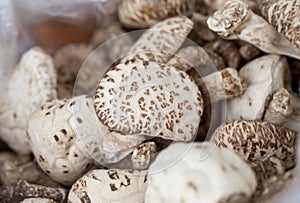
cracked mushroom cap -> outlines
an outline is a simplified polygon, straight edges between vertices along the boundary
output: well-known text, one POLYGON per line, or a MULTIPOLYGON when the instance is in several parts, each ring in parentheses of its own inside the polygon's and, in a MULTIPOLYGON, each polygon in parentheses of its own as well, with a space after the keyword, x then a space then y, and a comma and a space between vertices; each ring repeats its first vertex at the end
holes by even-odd
POLYGON ((240 0, 228 0, 221 9, 214 13, 214 15, 210 17, 207 21, 207 23, 210 29, 214 31, 223 36, 227 36, 233 33, 242 23, 246 18, 248 13, 248 4, 240 0))
POLYGON ((223 147, 231 149, 237 153, 243 158, 251 162, 253 161, 266 159, 267 157, 274 156, 278 158, 283 161, 285 168, 288 169, 295 166, 296 147, 296 143, 298 139, 297 133, 287 128, 283 127, 279 125, 275 125, 264 121, 249 121, 237 120, 222 124, 219 128, 218 127, 212 136, 213 142, 219 147, 223 147))
POLYGON ((233 196, 234 195, 243 195, 245 200, 252 195, 256 187, 256 178, 251 168, 240 157, 230 150, 226 149, 215 148, 212 143, 193 143, 186 153, 184 151, 184 155, 171 166, 166 168, 162 171, 158 171, 165 162, 168 161, 178 154, 179 150, 181 154, 183 149, 187 149, 188 144, 182 143, 176 143, 171 145, 167 148, 160 152, 153 164, 150 166, 148 178, 148 184, 145 196, 145 202, 150 203, 185 202, 196 202, 215 203, 233 196))
POLYGON ((2 92, 0 104, 0 138, 4 141, 16 152, 24 154, 30 154, 30 149, 26 133, 26 127, 29 116, 32 113, 42 105, 56 98, 56 74, 52 58, 48 55, 40 48, 35 47, 24 53, 19 63, 14 71, 7 88, 4 92, 2 92))
POLYGON ((80 203, 84 202, 95 203, 110 203, 114 202, 115 203, 119 202, 126 203, 144 203, 144 194, 146 186, 147 175, 135 174, 129 171, 117 170, 94 170, 89 172, 74 183, 69 193, 68 200, 69 203, 80 203))
POLYGON ((110 133, 108 129, 100 124, 93 108, 93 99, 86 96, 81 96, 68 100, 56 100, 43 106, 30 117, 27 130, 30 140, 30 145, 37 161, 41 168, 51 177, 58 182, 67 185, 71 184, 87 171, 94 161, 93 158, 100 163, 109 163, 118 161, 133 151, 135 146, 141 143, 143 138, 134 139, 134 137, 128 136, 122 136, 116 133, 110 133))
POLYGON ((129 55, 121 61, 124 62, 131 59, 135 57, 136 54, 143 55, 143 59, 149 60, 159 63, 167 63, 168 61, 173 55, 180 47, 186 38, 193 28, 193 21, 188 18, 184 16, 176 16, 178 17, 169 18, 163 21, 158 23, 149 29, 145 31, 142 35, 134 44, 129 51, 129 55))
POLYGON ((200 120, 203 110, 203 101, 201 93, 196 85, 184 71, 177 71, 174 67, 163 65, 159 65, 154 62, 136 60, 125 62, 125 64, 119 64, 109 71, 101 80, 98 86, 95 98, 95 107, 97 115, 103 125, 108 126, 111 131, 119 132, 125 134, 138 134, 180 141, 191 141, 197 132, 200 120))
POLYGON ((168 0, 164 1, 158 0, 123 0, 121 4, 119 5, 118 10, 118 15, 121 23, 127 27, 136 28, 145 28, 155 24, 165 19, 179 15, 188 13, 192 11, 194 6, 194 1, 186 0, 168 0))

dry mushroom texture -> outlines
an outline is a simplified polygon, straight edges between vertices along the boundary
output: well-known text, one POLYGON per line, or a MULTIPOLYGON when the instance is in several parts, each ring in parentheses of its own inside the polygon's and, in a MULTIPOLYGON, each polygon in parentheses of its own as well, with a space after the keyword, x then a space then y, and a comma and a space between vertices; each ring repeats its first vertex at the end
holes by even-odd
POLYGON ((286 78, 289 78, 289 67, 286 58, 282 56, 276 55, 267 55, 256 59, 243 66, 239 72, 240 77, 244 78, 247 82, 248 86, 244 93, 238 97, 228 100, 227 105, 227 120, 233 120, 244 119, 249 120, 262 119, 265 111, 268 106, 268 102, 271 98, 274 93, 284 87, 284 85, 286 78))
POLYGON ((136 28, 146 28, 151 26, 165 19, 179 15, 184 14, 190 13, 193 9, 194 5, 194 1, 186 0, 168 0, 164 1, 156 0, 123 0, 118 9, 118 15, 121 23, 127 27, 136 28))
POLYGON ((282 35, 278 32, 264 19, 251 11, 248 7, 247 3, 243 1, 239 0, 228 0, 221 9, 215 12, 214 15, 209 18, 207 22, 210 29, 216 32, 223 38, 232 40, 239 39, 247 42, 256 46, 263 51, 267 53, 277 54, 289 56, 295 58, 300 59, 300 49, 295 46, 291 43, 282 35))
POLYGON ((282 124, 287 121, 288 121, 291 116, 293 112, 293 108, 291 100, 292 100, 292 98, 290 94, 285 88, 281 89, 274 94, 270 103, 267 109, 265 114, 264 119, 265 120, 272 123, 277 124, 282 124))
POLYGON ((101 80, 97 88, 95 99, 95 107, 97 115, 102 123, 107 126, 113 131, 125 134, 136 134, 145 135, 180 141, 191 141, 196 134, 203 110, 203 101, 201 93, 196 85, 184 71, 177 71, 174 67, 163 65, 159 65, 154 62, 136 60, 134 61, 128 61, 124 64, 120 64, 111 69, 101 80))
POLYGON ((19 63, 16 67, 6 89, 1 93, 0 112, 0 138, 4 141, 15 151, 19 153, 26 154, 30 154, 30 148, 28 143, 28 139, 26 135, 26 127, 29 116, 33 112, 46 102, 56 98, 56 74, 53 62, 50 56, 45 53, 42 49, 35 47, 24 53, 19 63))
POLYGON ((65 189, 61 188, 55 188, 47 187, 39 185, 31 184, 24 180, 19 179, 13 181, 9 184, 0 186, 0 196, 1 202, 6 203, 18 203, 28 198, 45 198, 58 202, 65 202, 67 196, 67 192, 65 189))
POLYGON ((239 156, 230 150, 215 148, 213 144, 207 143, 194 143, 190 146, 184 143, 176 143, 171 145, 160 153, 149 169, 148 185, 145 196, 145 202, 151 203, 184 202, 196 202, 215 203, 228 198, 232 198, 236 196, 240 197, 244 200, 249 199, 254 192, 256 187, 256 179, 253 171, 239 156), (172 165, 165 168, 161 167, 170 160, 173 160, 172 165), (189 151, 182 151, 184 149, 189 151), (180 158, 178 160, 177 154, 180 158))
POLYGON ((132 156, 131 157, 132 163, 134 168, 138 170, 142 170, 147 169, 154 157, 154 154, 159 151, 159 149, 155 142, 149 141, 150 142, 143 143, 136 148, 133 152, 132 156))
POLYGON ((268 157, 273 156, 283 161, 284 167, 286 170, 295 166, 296 144, 298 138, 297 133, 287 128, 281 126, 268 123, 264 121, 241 121, 237 120, 226 123, 222 125, 216 130, 212 136, 213 141, 218 147, 222 147, 229 148, 233 150, 246 160, 250 161, 250 162, 258 160, 262 161, 268 157))
POLYGON ((201 83, 202 81, 205 85, 209 94, 211 102, 216 102, 225 99, 230 99, 238 96, 243 94, 245 91, 248 85, 246 81, 241 77, 239 77, 238 73, 235 69, 229 68, 227 68, 223 70, 218 72, 213 73, 207 76, 202 78, 200 82, 196 80, 197 85, 202 85, 201 83))
POLYGON ((193 27, 193 22, 188 18, 184 16, 180 16, 176 17, 170 18, 158 23, 149 29, 145 31, 142 35, 134 44, 129 51, 129 55, 122 60, 123 63, 129 59, 137 58, 138 57, 148 61, 154 61, 158 63, 167 63, 167 62, 179 48, 185 40, 187 35, 189 34, 193 27))
POLYGON ((92 170, 78 180, 73 185, 69 193, 68 201, 74 203, 79 203, 83 202, 96 203, 100 202, 103 203, 119 202, 126 203, 140 203, 144 202, 144 194, 146 186, 147 177, 144 175, 136 173, 123 170, 92 170))
POLYGON ((260 9, 262 14, 268 22, 274 26, 278 32, 282 34, 284 36, 295 46, 300 49, 300 27, 299 29, 300 21, 300 1, 298 0, 280 0, 276 1, 268 0, 264 0, 262 1, 261 2, 260 9))
POLYGON ((80 96, 69 100, 56 100, 45 105, 31 116, 29 121, 27 130, 30 140, 30 145, 37 161, 41 168, 52 178, 58 182, 66 185, 70 185, 89 169, 95 159, 102 164, 116 162, 123 158, 133 151, 135 147, 143 141, 143 137, 135 138, 131 136, 122 136, 119 134, 110 132, 107 127, 100 125, 93 106, 93 99, 85 96, 80 96))

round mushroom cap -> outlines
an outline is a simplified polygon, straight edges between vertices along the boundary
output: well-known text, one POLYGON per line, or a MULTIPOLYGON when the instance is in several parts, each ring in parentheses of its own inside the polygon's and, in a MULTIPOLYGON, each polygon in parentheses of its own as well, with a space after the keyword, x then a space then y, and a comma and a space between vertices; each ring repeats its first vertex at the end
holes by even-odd
POLYGON ((158 0, 126 0, 121 3, 118 8, 118 15, 121 23, 127 27, 136 28, 143 28, 148 27, 157 23, 165 19, 175 16, 188 13, 192 11, 194 7, 194 1, 186 0, 168 0, 164 1, 158 0))
POLYGON ((235 194, 243 195, 247 200, 254 192, 256 187, 256 178, 250 166, 231 150, 216 148, 212 143, 193 143, 187 151, 183 152, 182 149, 187 149, 189 144, 183 143, 174 143, 160 153, 149 169, 148 184, 145 196, 145 202, 149 203, 186 202, 196 202, 215 203, 230 197, 235 194), (159 171, 166 161, 176 158, 181 155, 182 157, 171 166, 159 171))
POLYGON ((248 4, 240 0, 229 0, 224 4, 223 8, 215 12, 214 15, 210 17, 207 21, 208 27, 212 30, 219 33, 220 35, 227 36, 231 34, 242 24, 248 13, 248 4))
POLYGON ((260 160, 262 161, 268 157, 274 156, 283 161, 286 169, 290 168, 295 166, 296 144, 298 138, 297 133, 291 130, 280 125, 273 124, 263 121, 249 121, 237 120, 235 121, 231 121, 223 124, 216 130, 212 136, 212 139, 217 146, 220 147, 230 148, 237 153, 243 158, 251 162, 253 161, 260 160))
POLYGON ((115 203, 119 202, 126 203, 144 203, 144 194, 146 187, 147 176, 144 173, 143 175, 136 173, 124 170, 94 170, 89 172, 81 178, 75 183, 73 185, 69 193, 68 201, 74 203, 81 203, 83 199, 84 202, 95 203, 115 203))
POLYGON ((30 154, 30 148, 28 143, 28 139, 26 135, 26 127, 29 116, 32 113, 42 105, 56 98, 56 73, 52 58, 40 48, 35 47, 24 53, 12 76, 9 81, 8 85, 4 92, 2 92, 0 103, 0 138, 4 141, 15 151, 19 153, 26 154, 30 154))
POLYGON ((165 65, 158 65, 157 63, 140 60, 132 60, 116 66, 105 74, 99 83, 95 97, 95 105, 96 113, 103 125, 108 126, 111 131, 127 134, 137 134, 164 138, 179 141, 189 141, 193 139, 197 132, 203 110, 203 99, 200 91, 196 85, 185 72, 177 70, 173 67, 165 65))

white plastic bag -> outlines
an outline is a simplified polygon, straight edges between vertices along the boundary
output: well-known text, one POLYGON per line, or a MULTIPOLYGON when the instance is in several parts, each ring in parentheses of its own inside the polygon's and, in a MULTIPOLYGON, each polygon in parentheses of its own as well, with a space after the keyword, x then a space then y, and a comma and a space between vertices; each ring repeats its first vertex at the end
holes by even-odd
POLYGON ((32 47, 35 43, 29 33, 29 29, 33 26, 48 21, 46 20, 55 19, 70 24, 78 25, 82 27, 89 27, 88 19, 93 19, 99 25, 105 23, 110 18, 109 15, 116 11, 117 4, 120 0, 50 0, 52 1, 46 0, 0 0, 0 59, 0 92, 8 80, 8 79, 17 61, 22 53, 32 47))

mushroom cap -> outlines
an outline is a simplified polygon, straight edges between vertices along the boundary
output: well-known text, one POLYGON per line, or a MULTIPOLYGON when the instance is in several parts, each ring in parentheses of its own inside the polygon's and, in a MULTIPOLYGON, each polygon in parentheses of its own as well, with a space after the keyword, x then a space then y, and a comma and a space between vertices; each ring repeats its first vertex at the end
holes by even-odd
POLYGON ((122 61, 130 60, 130 55, 141 54, 145 53, 152 56, 148 58, 153 58, 153 61, 160 63, 167 63, 167 62, 179 48, 182 44, 186 38, 186 37, 190 32, 193 28, 193 22, 188 18, 184 16, 176 16, 178 17, 169 18, 163 21, 158 23, 149 29, 145 31, 142 35, 134 44, 129 51, 129 58, 125 57, 122 61))
POLYGON ((15 151, 19 153, 26 154, 30 153, 30 148, 28 143, 28 139, 26 135, 26 127, 29 116, 33 112, 46 102, 56 98, 56 74, 52 58, 48 55, 40 48, 35 47, 24 53, 11 78, 10 79, 7 89, 3 92, 0 104, 0 138, 4 141, 15 151))
POLYGON ((227 36, 233 33, 242 23, 247 16, 248 12, 248 4, 240 0, 229 0, 224 4, 223 8, 215 12, 213 16, 210 17, 207 21, 208 27, 212 30, 223 36, 227 36))
POLYGON ((194 1, 186 0, 168 0, 164 1, 158 0, 126 0, 121 3, 118 8, 118 15, 121 23, 127 27, 134 28, 145 28, 155 24, 165 19, 182 14, 185 14, 192 11, 194 6, 194 1))
POLYGON ((102 164, 116 162, 123 158, 133 151, 135 146, 139 144, 143 141, 143 137, 135 138, 131 136, 122 136, 117 133, 111 133, 108 128, 100 124, 95 112, 93 103, 93 99, 86 96, 79 96, 72 99, 66 100, 56 100, 47 104, 33 114, 29 120, 27 129, 30 140, 30 145, 40 167, 51 177, 58 182, 66 185, 70 185, 89 169, 95 159, 102 164))
POLYGON ((163 65, 159 65, 154 62, 135 60, 125 62, 125 64, 119 64, 105 74, 99 83, 95 97, 95 105, 96 113, 103 125, 108 126, 111 131, 119 132, 125 134, 142 134, 155 137, 158 136, 167 139, 186 141, 190 141, 197 132, 200 120, 203 110, 203 101, 201 93, 196 85, 184 71, 177 71, 174 67, 163 65))
POLYGON ((275 125, 264 121, 249 121, 238 120, 229 122, 223 124, 218 128, 216 130, 212 136, 212 139, 218 147, 222 147, 229 148, 233 150, 246 160, 250 161, 263 160, 270 156, 274 156, 278 158, 283 161, 286 169, 293 167, 295 165, 296 147, 296 143, 298 139, 297 133, 287 128, 283 127, 279 125, 275 125))
POLYGON ((92 170, 82 177, 75 183, 73 185, 69 193, 68 201, 74 203, 81 203, 83 199, 85 202, 96 203, 100 202, 103 203, 115 203, 119 202, 126 203, 140 203, 144 202, 144 194, 146 186, 146 182, 147 178, 146 175, 136 174, 128 171, 118 170, 92 170))
POLYGON ((215 148, 212 143, 193 143, 188 150, 182 155, 182 149, 187 149, 188 144, 182 143, 173 143, 167 148, 159 153, 155 160, 149 169, 148 184, 145 196, 145 202, 151 203, 153 202, 157 203, 178 202, 196 202, 215 203, 234 194, 243 193, 247 199, 251 196, 256 187, 256 179, 252 170, 240 157, 230 150, 226 149, 215 148), (171 166, 159 172, 157 170, 168 161, 179 155, 179 153, 183 156, 171 166))

